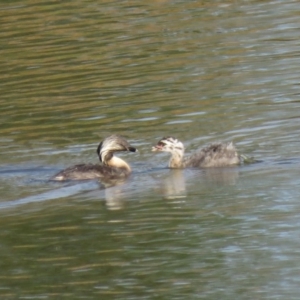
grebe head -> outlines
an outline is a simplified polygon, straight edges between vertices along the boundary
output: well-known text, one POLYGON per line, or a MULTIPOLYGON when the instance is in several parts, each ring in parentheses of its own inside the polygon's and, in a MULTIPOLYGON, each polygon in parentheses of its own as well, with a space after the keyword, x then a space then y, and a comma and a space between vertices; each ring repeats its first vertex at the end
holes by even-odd
POLYGON ((170 137, 164 137, 158 142, 156 146, 152 147, 152 151, 157 152, 168 152, 172 153, 177 152, 183 153, 184 151, 184 145, 180 141, 173 137, 169 136, 170 137))
POLYGON ((113 153, 119 151, 125 151, 136 152, 137 150, 136 148, 131 146, 122 136, 118 135, 111 135, 100 143, 97 149, 97 153, 101 162, 105 164, 113 157, 113 153))

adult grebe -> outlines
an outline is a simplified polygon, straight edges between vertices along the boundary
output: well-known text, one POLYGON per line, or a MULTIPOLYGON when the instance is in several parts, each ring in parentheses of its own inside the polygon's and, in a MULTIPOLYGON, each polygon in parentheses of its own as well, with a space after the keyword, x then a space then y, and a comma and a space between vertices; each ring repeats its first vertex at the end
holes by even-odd
POLYGON ((131 146, 122 136, 118 135, 111 135, 102 141, 99 145, 97 149, 97 153, 99 157, 101 164, 97 165, 91 164, 81 164, 70 167, 60 172, 50 179, 58 181, 71 180, 101 179, 109 180, 126 178, 131 173, 131 169, 129 165, 123 160, 113 155, 116 151, 127 151, 136 152, 137 150, 136 148, 131 146))
POLYGON ((206 168, 207 167, 221 167, 235 165, 241 163, 241 159, 232 143, 214 143, 206 147, 199 150, 195 153, 188 157, 184 157, 184 145, 178 140, 173 137, 163 137, 157 144, 156 146, 152 147, 152 151, 157 152, 171 152, 171 158, 169 162, 169 167, 172 168, 200 167, 206 168))

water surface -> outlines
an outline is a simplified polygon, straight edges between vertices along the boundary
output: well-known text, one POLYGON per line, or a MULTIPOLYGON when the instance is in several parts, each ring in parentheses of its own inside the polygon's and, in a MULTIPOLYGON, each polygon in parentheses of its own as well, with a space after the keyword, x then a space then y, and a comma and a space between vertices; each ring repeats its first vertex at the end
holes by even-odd
POLYGON ((236 299, 299 299, 300 266, 298 262, 300 229, 299 216, 299 101, 299 21, 297 1, 153 1, 149 3, 134 1, 38 2, 27 0, 1 3, 0 7, 1 27, 1 84, 0 113, 1 123, 0 192, 1 236, 0 291, 1 299, 236 299), (139 149, 139 153, 121 154, 131 165, 134 172, 126 184, 104 189, 98 182, 54 183, 47 180, 62 168, 79 163, 97 163, 96 149, 99 142, 109 134, 122 134, 139 149), (163 135, 173 135, 183 141, 189 153, 216 140, 233 141, 241 153, 254 157, 262 162, 233 168, 202 170, 167 170, 168 155, 151 153, 151 148, 163 135))

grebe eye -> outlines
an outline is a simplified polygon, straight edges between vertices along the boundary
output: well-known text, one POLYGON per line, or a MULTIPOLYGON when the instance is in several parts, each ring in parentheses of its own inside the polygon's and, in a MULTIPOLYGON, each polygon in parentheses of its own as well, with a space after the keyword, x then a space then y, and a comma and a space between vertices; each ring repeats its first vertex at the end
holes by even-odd
POLYGON ((159 141, 158 146, 165 146, 165 143, 161 142, 160 143, 159 141))

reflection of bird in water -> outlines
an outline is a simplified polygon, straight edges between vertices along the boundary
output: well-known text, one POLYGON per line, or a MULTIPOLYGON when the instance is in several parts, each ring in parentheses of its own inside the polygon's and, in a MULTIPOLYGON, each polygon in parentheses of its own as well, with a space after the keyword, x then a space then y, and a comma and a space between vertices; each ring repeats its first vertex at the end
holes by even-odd
POLYGON ((183 173, 184 171, 180 169, 172 169, 170 173, 165 176, 163 180, 161 185, 163 193, 166 199, 172 199, 185 198, 186 196, 186 191, 185 178, 183 173))
POLYGON ((199 150, 195 153, 188 157, 184 157, 184 145, 178 140, 172 137, 164 137, 158 142, 156 146, 152 147, 152 151, 159 152, 171 152, 171 158, 169 162, 169 167, 172 168, 201 167, 203 168, 210 167, 221 167, 235 165, 239 164, 241 161, 241 159, 232 143, 215 143, 208 146, 199 150))
POLYGON ((130 175, 131 169, 129 165, 123 160, 113 155, 116 151, 126 151, 137 152, 136 148, 132 147, 122 136, 118 135, 111 135, 100 143, 97 149, 97 153, 99 157, 101 164, 97 165, 91 164, 81 164, 70 167, 60 172, 53 177, 52 176, 52 180, 60 181, 67 180, 78 180, 95 179, 99 179, 105 181, 109 181, 120 180, 124 179, 130 175))

